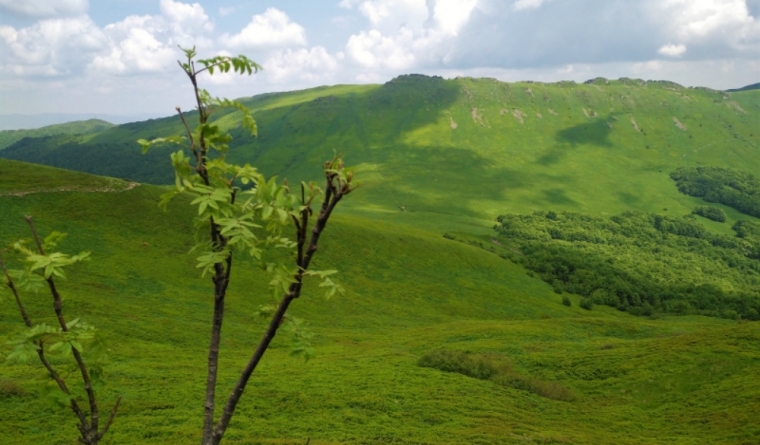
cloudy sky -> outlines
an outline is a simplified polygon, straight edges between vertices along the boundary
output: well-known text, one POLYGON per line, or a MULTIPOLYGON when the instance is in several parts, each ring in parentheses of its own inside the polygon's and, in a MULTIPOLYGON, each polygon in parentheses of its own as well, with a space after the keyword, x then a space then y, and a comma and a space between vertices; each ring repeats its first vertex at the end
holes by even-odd
POLYGON ((169 115, 175 105, 190 106, 190 87, 177 66, 178 45, 197 47, 201 55, 244 54, 263 65, 264 71, 249 78, 216 77, 205 80, 205 86, 218 96, 237 97, 330 84, 384 82, 402 73, 423 73, 453 77, 461 75, 495 77, 502 80, 581 81, 595 77, 661 79, 722 89, 760 82, 760 0, 227 0, 0 0, 0 114, 69 113, 104 113, 116 115, 169 115))

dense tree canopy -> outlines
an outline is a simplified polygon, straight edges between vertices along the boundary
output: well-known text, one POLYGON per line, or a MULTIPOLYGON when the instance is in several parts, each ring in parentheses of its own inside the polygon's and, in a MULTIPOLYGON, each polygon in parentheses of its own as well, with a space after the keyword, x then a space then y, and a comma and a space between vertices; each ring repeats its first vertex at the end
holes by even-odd
POLYGON ((757 319, 760 306, 760 225, 744 221, 734 226, 738 236, 733 237, 711 233, 695 220, 695 216, 675 217, 646 213, 630 212, 604 219, 573 213, 538 212, 530 215, 502 215, 495 228, 502 238, 521 252, 512 254, 512 259, 519 262, 555 287, 559 293, 564 290, 590 298, 594 303, 610 305, 635 314, 649 315, 655 312, 692 313, 733 318, 757 319))
POLYGON ((750 173, 734 169, 702 166, 698 167, 682 167, 671 173, 671 177, 676 181, 680 192, 690 196, 700 197, 709 202, 717 202, 734 208, 751 216, 760 217, 760 181, 750 173))

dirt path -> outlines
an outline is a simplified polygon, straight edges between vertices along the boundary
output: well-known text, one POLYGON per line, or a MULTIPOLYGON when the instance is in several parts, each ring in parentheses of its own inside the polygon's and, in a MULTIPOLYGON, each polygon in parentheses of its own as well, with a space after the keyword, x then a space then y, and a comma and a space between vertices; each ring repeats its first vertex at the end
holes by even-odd
POLYGON ((114 193, 128 191, 142 184, 134 182, 130 182, 125 188, 103 187, 78 189, 73 187, 62 187, 40 190, 13 191, 5 192, 0 192, 0 197, 13 196, 22 197, 31 194, 45 193, 68 192, 101 193, 114 193))

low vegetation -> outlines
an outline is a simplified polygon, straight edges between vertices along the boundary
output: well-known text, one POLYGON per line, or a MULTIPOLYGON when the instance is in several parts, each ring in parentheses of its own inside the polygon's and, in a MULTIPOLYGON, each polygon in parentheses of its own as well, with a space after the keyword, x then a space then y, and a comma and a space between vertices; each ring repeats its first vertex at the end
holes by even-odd
POLYGON ((522 375, 514 371, 506 358, 490 354, 475 354, 468 352, 439 349, 422 356, 417 363, 422 367, 434 368, 444 372, 456 373, 481 380, 488 380, 501 385, 530 392, 549 399, 564 401, 572 401, 574 397, 571 391, 561 384, 554 382, 547 382, 535 377, 522 375))
MULTIPOLYGON (((338 268, 345 293, 325 303, 322 289, 307 287, 289 317, 302 317, 316 356, 307 362, 291 357, 295 337, 277 335, 253 377, 224 436, 225 444, 515 444, 758 444, 757 413, 760 409, 760 325, 758 312, 760 221, 727 205, 713 204, 727 215, 724 224, 691 213, 704 199, 679 192, 669 174, 676 169, 706 166, 758 171, 760 91, 729 93, 633 79, 595 80, 587 84, 505 83, 490 79, 402 76, 383 85, 345 85, 240 99, 257 123, 261 137, 251 138, 240 125, 240 112, 215 114, 210 123, 231 134, 229 163, 254 163, 265 176, 287 178, 290 185, 323 174, 320 165, 338 146, 364 180, 364 186, 333 214, 313 266, 319 270, 338 268), (492 231, 494 217, 506 212, 499 225, 492 231)), ((14 240, 25 228, 22 215, 33 214, 44 232, 56 229, 70 233, 60 244, 63 251, 91 250, 96 262, 82 263, 66 283, 67 308, 104 329, 109 345, 108 384, 99 390, 106 401, 124 395, 107 440, 114 444, 198 444, 201 440, 203 407, 194 402, 203 392, 213 308, 206 279, 198 276, 189 232, 194 234, 192 198, 180 194, 164 214, 155 204, 169 188, 145 183, 169 184, 174 176, 167 150, 158 148, 141 159, 133 141, 184 132, 180 117, 120 125, 97 133, 26 141, 0 151, 0 157, 65 164, 69 169, 86 169, 84 158, 110 179, 0 159, 0 247, 14 240)), ((0 427, 4 444, 67 444, 78 434, 67 413, 50 409, 39 367, 3 361, 0 365, 0 427)), ((240 257, 228 291, 218 376, 219 387, 233 388, 267 326, 254 317, 270 302, 267 275, 250 259, 240 257)), ((0 350, 12 353, 6 342, 19 333, 18 312, 7 297, 0 307, 0 350)), ((50 309, 46 302, 29 298, 28 312, 40 318, 50 309)))

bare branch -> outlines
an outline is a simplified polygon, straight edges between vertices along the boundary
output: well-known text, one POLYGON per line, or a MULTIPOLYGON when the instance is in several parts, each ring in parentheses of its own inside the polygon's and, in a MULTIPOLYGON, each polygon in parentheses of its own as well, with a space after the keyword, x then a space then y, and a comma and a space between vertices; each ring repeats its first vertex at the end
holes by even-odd
POLYGON ((102 430, 98 435, 98 439, 100 439, 106 434, 112 423, 114 419, 120 403, 122 398, 120 394, 117 399, 113 408, 112 409, 108 419, 102 430))

